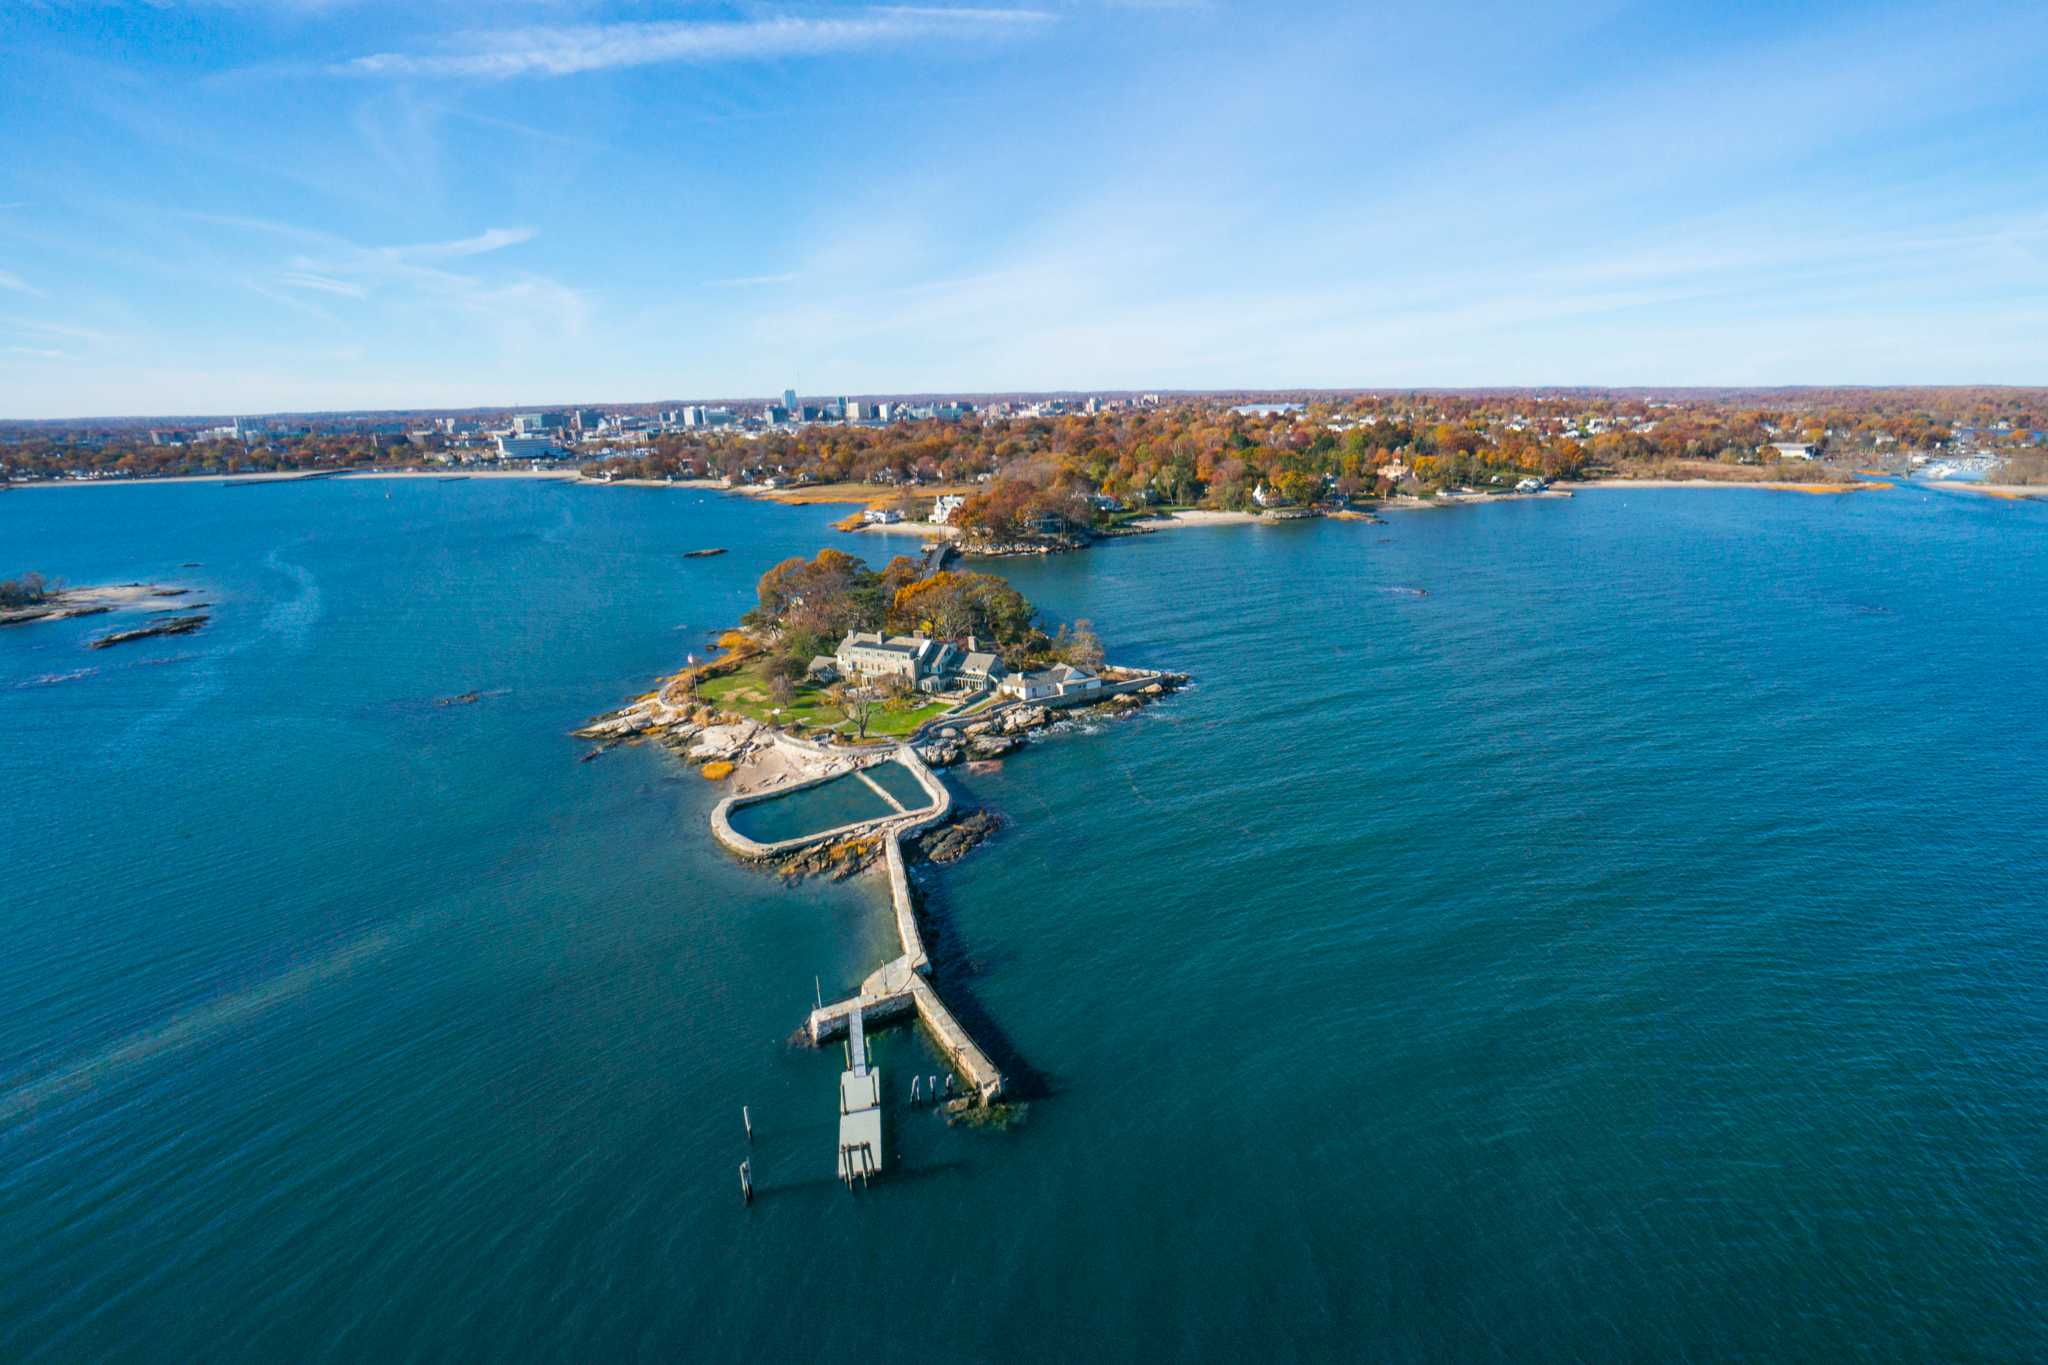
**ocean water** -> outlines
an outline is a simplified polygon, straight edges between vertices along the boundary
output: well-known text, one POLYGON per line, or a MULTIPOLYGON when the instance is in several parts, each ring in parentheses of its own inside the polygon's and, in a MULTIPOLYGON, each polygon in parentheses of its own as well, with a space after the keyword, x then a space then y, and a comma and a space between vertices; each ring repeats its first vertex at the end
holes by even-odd
POLYGON ((784 887, 717 854, 703 824, 718 791, 653 747, 583 762, 566 729, 641 689, 743 610, 766 562, 833 542, 832 514, 689 492, 475 482, 323 481, 300 485, 127 487, 0 494, 0 571, 192 583, 216 616, 199 635, 88 651, 108 617, 1 631, 0 1358, 18 1360, 696 1359, 2038 1359, 2048 1354, 2047 714, 2038 700, 2048 633, 2048 508, 1904 488, 1835 499, 1748 491, 1611 491, 1343 523, 1188 529, 1001 568, 1052 616, 1092 618, 1115 660, 1192 671, 1196 686, 1134 719, 1070 727, 985 775, 949 774, 957 796, 1007 817, 1001 834, 955 867, 918 873, 940 987, 1030 1099, 1009 1132, 966 1132, 900 1102, 939 1062, 914 1030, 879 1033, 892 1173, 858 1196, 832 1180, 837 1057, 789 1046, 815 991, 842 992, 892 950, 877 882, 784 887), (740 1207, 741 1105, 753 1113, 757 1202, 740 1207))

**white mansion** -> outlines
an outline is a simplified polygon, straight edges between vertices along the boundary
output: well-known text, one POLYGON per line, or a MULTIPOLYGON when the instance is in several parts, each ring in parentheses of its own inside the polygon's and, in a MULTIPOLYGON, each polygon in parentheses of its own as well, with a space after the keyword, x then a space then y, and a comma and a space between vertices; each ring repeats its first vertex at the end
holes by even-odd
POLYGON ((1062 664, 1035 673, 1011 672, 996 654, 978 649, 972 636, 963 645, 922 635, 886 636, 879 632, 848 632, 832 655, 812 658, 808 671, 813 679, 872 683, 895 678, 920 691, 931 693, 958 690, 994 690, 1004 696, 1029 701, 1066 701, 1100 693, 1102 681, 1089 671, 1062 664))

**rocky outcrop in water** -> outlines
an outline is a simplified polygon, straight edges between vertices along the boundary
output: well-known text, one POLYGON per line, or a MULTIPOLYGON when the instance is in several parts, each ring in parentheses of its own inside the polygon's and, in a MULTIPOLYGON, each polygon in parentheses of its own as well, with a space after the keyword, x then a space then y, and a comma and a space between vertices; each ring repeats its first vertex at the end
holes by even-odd
POLYGON ((790 884, 809 876, 824 876, 836 881, 842 880, 877 862, 884 852, 881 837, 870 835, 816 845, 794 852, 775 861, 774 870, 790 884))
POLYGON ((960 762, 965 755, 964 747, 957 739, 941 738, 917 747, 918 756, 929 766, 936 769, 951 766, 960 762))
POLYGON ((955 863, 1000 828, 1001 819, 988 809, 974 809, 958 815, 948 824, 925 832, 914 841, 914 851, 929 861, 938 864, 955 863))
POLYGON ((92 648, 97 649, 148 638, 189 634, 203 627, 211 619, 206 614, 171 618, 149 625, 96 638, 89 643, 92 648))

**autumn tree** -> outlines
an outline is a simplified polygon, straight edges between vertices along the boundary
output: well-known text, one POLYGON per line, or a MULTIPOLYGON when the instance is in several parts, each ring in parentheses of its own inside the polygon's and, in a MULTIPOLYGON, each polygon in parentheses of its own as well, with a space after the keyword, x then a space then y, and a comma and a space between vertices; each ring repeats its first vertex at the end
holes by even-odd
POLYGON ((857 738, 864 740, 874 717, 882 709, 883 699, 872 687, 842 684, 829 689, 828 698, 846 720, 856 727, 857 738))
POLYGON ((925 632, 945 639, 974 635, 1006 646, 1025 642, 1032 631, 1035 608, 1013 586, 998 576, 973 572, 946 571, 932 575, 899 591, 891 604, 889 618, 892 628, 925 632))
POLYGON ((1060 661, 1076 667, 1093 670, 1101 667, 1104 660, 1104 651, 1090 620, 1081 617, 1068 626, 1062 625, 1053 642, 1052 652, 1060 661))

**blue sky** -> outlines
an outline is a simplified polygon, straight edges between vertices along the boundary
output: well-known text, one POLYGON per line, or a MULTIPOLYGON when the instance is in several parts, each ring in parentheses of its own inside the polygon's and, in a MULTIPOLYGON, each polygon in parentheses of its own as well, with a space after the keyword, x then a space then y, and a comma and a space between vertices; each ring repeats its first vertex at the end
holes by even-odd
POLYGON ((2048 382, 2048 5, 1541 3, 1256 6, 1224 0, 992 0, 949 6, 294 0, 102 5, 13 3, 0 10, 0 417, 243 412, 816 393, 1125 387, 2048 382))

